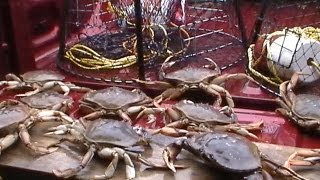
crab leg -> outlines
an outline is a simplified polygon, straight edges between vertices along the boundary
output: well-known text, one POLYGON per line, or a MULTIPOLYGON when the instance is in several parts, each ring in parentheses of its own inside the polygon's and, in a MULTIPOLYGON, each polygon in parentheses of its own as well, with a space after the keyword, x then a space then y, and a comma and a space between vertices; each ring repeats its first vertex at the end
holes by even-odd
POLYGON ((269 158, 266 155, 262 154, 261 153, 261 158, 263 162, 263 167, 266 168, 273 170, 273 172, 279 175, 281 175, 288 178, 288 177, 300 180, 307 180, 306 178, 300 175, 291 169, 284 166, 280 165, 269 158))
POLYGON ((41 87, 40 85, 36 83, 33 83, 29 85, 33 90, 34 91, 29 91, 23 94, 18 94, 14 96, 21 97, 30 96, 35 94, 41 92, 41 87))
POLYGON ((243 79, 247 79, 253 82, 255 82, 255 80, 251 77, 244 73, 239 73, 235 74, 224 74, 220 76, 213 79, 210 83, 211 84, 221 85, 223 83, 228 80, 232 79, 239 80, 243 79))
POLYGON ((119 158, 119 154, 115 152, 115 151, 110 148, 105 148, 98 152, 99 155, 99 153, 104 154, 99 156, 104 156, 113 157, 112 161, 110 163, 105 171, 104 175, 96 175, 95 174, 94 179, 108 179, 112 177, 113 177, 114 174, 117 167, 118 162, 119 158))
POLYGON ((71 123, 75 122, 72 118, 62 112, 53 110, 46 110, 40 111, 35 109, 31 111, 31 114, 34 114, 35 117, 31 118, 27 120, 22 124, 19 124, 18 129, 19 127, 19 135, 22 141, 27 147, 36 152, 41 154, 45 154, 53 152, 57 150, 59 148, 55 147, 45 148, 44 147, 36 146, 31 142, 30 134, 28 133, 28 129, 35 123, 39 121, 42 121, 61 120, 65 122, 71 123))
POLYGON ((5 87, 0 90, 0 94, 4 93, 6 91, 12 90, 18 87, 19 87, 19 83, 17 84, 16 85, 16 81, 10 81, 10 83, 8 83, 5 81, 1 81, 0 84, 0 86, 4 85, 8 85, 8 87, 5 87))
POLYGON ((251 130, 261 130, 261 126, 263 123, 263 121, 260 121, 256 123, 244 124, 232 124, 221 126, 216 126, 212 129, 216 130, 220 130, 225 131, 230 130, 235 132, 239 134, 244 136, 248 136, 254 138, 254 139, 258 139, 258 137, 254 134, 248 131, 251 130))
POLYGON ((87 120, 97 119, 98 118, 106 114, 107 112, 104 110, 98 110, 100 111, 96 111, 86 115, 83 117, 82 118, 82 119, 87 120))
POLYGON ((0 102, 0 108, 2 108, 6 106, 15 105, 19 104, 19 102, 15 100, 11 99, 8 100, 0 102))
POLYGON ((15 87, 21 83, 22 82, 16 81, 0 81, 0 86, 1 86, 5 85, 11 87, 15 87))
POLYGON ((132 121, 128 114, 120 109, 117 111, 117 114, 127 123, 131 125, 132 125, 132 121))
POLYGON ((295 97, 295 95, 292 91, 294 87, 295 87, 299 80, 299 75, 302 74, 297 72, 293 74, 290 80, 291 81, 286 81, 280 84, 279 89, 281 97, 286 104, 290 107, 292 106, 292 99, 296 98, 295 97))
POLYGON ((51 153, 57 150, 59 148, 57 147, 53 147, 47 148, 39 146, 34 145, 31 141, 30 139, 30 135, 27 130, 27 126, 24 124, 20 124, 19 127, 19 136, 23 143, 30 149, 36 152, 37 153, 42 154, 46 154, 51 153))
POLYGON ((35 90, 24 93, 25 94, 19 94, 15 96, 21 97, 30 96, 43 91, 53 88, 57 86, 59 86, 64 93, 64 95, 68 95, 68 94, 70 90, 70 88, 62 82, 58 81, 49 81, 51 82, 47 82, 43 84, 44 85, 38 87, 34 87, 35 90))
POLYGON ((286 117, 289 117, 289 119, 292 119, 294 123, 296 123, 305 128, 310 130, 318 128, 320 126, 320 122, 317 120, 309 120, 307 121, 303 120, 303 117, 297 117, 290 115, 292 114, 291 110, 286 103, 281 100, 282 99, 276 98, 277 102, 279 103, 282 108, 277 108, 276 111, 277 112, 286 117))
POLYGON ((254 134, 248 131, 257 130, 261 130, 261 126, 263 122, 264 121, 259 121, 259 122, 247 124, 235 124, 223 125, 219 125, 209 128, 207 127, 191 126, 188 127, 188 130, 193 132, 187 132, 186 135, 191 135, 195 132, 210 132, 219 131, 223 131, 227 132, 228 131, 232 131, 243 136, 248 136, 255 139, 258 139, 258 137, 254 134))
POLYGON ((159 133, 170 136, 175 137, 179 137, 184 136, 189 133, 188 132, 187 130, 181 129, 179 128, 182 128, 189 124, 189 120, 185 118, 186 119, 178 120, 181 119, 181 115, 176 111, 171 108, 167 108, 166 110, 169 116, 169 117, 173 119, 173 122, 170 123, 165 126, 154 131, 152 134, 156 134, 159 133))
POLYGON ((113 159, 107 168, 104 175, 100 175, 93 177, 96 179, 100 179, 111 178, 113 175, 117 166, 118 160, 120 158, 124 159, 126 167, 126 178, 129 179, 133 179, 135 176, 135 169, 131 159, 129 155, 123 149, 119 148, 103 148, 102 150, 98 151, 98 155, 103 158, 113 157, 113 159))
POLYGON ((81 137, 81 133, 84 133, 85 129, 84 125, 80 122, 81 121, 76 120, 71 124, 67 124, 61 125, 54 127, 49 128, 48 131, 50 131, 44 134, 47 135, 62 135, 67 133, 68 131, 72 136, 77 137, 81 137))
POLYGON ((54 105, 51 109, 53 110, 65 112, 67 111, 67 109, 71 108, 72 104, 73 103, 68 100, 67 100, 65 101, 64 101, 58 104, 54 105))
POLYGON ((171 127, 165 127, 167 126, 163 127, 152 132, 152 134, 154 134, 161 133, 161 134, 173 137, 180 137, 185 136, 189 134, 189 131, 182 129, 175 128, 171 127))
POLYGON ((76 86, 75 84, 69 83, 65 83, 67 84, 63 84, 65 85, 71 90, 79 92, 87 92, 92 91, 92 89, 87 87, 76 86))
POLYGON ((9 81, 13 81, 20 82, 20 83, 24 81, 20 80, 22 79, 17 76, 17 75, 10 73, 6 75, 5 78, 5 79, 9 81))
POLYGON ((1 152, 9 147, 18 140, 18 133, 13 133, 15 134, 10 134, 0 139, 0 155, 1 153, 1 152))
POLYGON ((160 95, 154 98, 154 102, 156 105, 161 103, 163 101, 174 99, 179 97, 190 88, 188 86, 184 86, 180 88, 170 88, 166 90, 160 95))
POLYGON ((320 158, 320 149, 312 149, 308 150, 301 150, 297 151, 290 155, 286 162, 284 164, 285 167, 290 168, 290 165, 309 166, 316 164, 316 159, 314 161, 314 157, 315 158, 320 158), (304 157, 305 159, 303 160, 294 160, 295 156, 296 157, 299 156, 304 157), (306 158, 305 157, 308 157, 306 158))
POLYGON ((229 107, 233 108, 234 106, 234 102, 229 92, 224 88, 218 85, 214 84, 208 84, 210 85, 200 86, 200 88, 201 88, 207 92, 210 93, 212 89, 220 94, 221 94, 225 95, 226 101, 229 107))
POLYGON ((40 89, 40 91, 44 91, 50 89, 54 87, 59 86, 60 88, 64 93, 64 95, 68 95, 70 91, 70 89, 65 83, 58 81, 53 81, 49 82, 46 82, 40 89))
POLYGON ((170 88, 173 86, 169 83, 162 81, 145 81, 137 79, 133 79, 134 81, 138 83, 147 85, 158 86, 165 89, 170 88))
POLYGON ((236 115, 234 111, 231 107, 227 106, 223 106, 219 111, 219 112, 224 114, 231 118, 232 120, 233 118, 236 122, 237 118, 236 115))
POLYGON ((87 152, 83 157, 80 164, 76 167, 75 168, 71 168, 63 170, 53 170, 52 172, 58 177, 68 178, 75 175, 80 171, 87 166, 88 163, 92 160, 93 156, 96 151, 96 149, 94 145, 91 145, 87 152))
POLYGON ((158 113, 161 113, 165 111, 165 108, 150 108, 144 107, 142 111, 139 111, 141 112, 137 115, 136 119, 138 119, 142 116, 146 114, 147 115, 158 113))
POLYGON ((204 90, 204 91, 210 93, 208 94, 212 94, 216 96, 216 100, 214 104, 214 106, 220 106, 222 102, 222 98, 220 93, 214 89, 209 87, 209 86, 202 83, 200 83, 199 86, 200 88, 204 90))
POLYGON ((44 110, 38 111, 36 110, 35 114, 37 118, 36 121, 42 121, 54 119, 59 118, 63 121, 70 123, 73 123, 74 121, 71 117, 64 113, 60 111, 52 110, 44 110))
POLYGON ((175 166, 174 166, 173 162, 176 158, 179 153, 181 152, 182 148, 183 140, 178 140, 177 142, 170 144, 164 149, 162 156, 166 165, 170 169, 174 172, 176 172, 175 166))

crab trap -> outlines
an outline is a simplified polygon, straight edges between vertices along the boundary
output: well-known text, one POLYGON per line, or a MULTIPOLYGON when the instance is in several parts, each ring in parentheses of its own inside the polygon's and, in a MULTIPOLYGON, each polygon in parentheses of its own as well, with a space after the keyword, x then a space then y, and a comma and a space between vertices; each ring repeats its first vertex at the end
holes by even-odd
POLYGON ((133 0, 69 0, 65 2, 63 16, 64 20, 61 26, 61 36, 59 57, 57 61, 58 67, 65 71, 81 77, 104 82, 133 83, 132 79, 143 79, 154 80, 158 79, 158 72, 163 62, 168 58, 174 57, 175 61, 183 62, 182 66, 208 62, 204 58, 210 58, 216 62, 221 69, 225 69, 239 62, 245 58, 245 51, 239 26, 235 1, 230 0, 222 1, 197 1, 175 0, 142 0, 138 3, 133 0))
POLYGON ((320 0, 303 1, 293 0, 287 0, 265 1, 261 2, 261 13, 257 16, 256 25, 253 30, 252 37, 252 43, 248 49, 248 71, 256 80, 260 82, 262 87, 273 93, 278 94, 280 84, 285 81, 290 79, 294 73, 299 73, 299 85, 313 85, 314 87, 320 76, 320 0))

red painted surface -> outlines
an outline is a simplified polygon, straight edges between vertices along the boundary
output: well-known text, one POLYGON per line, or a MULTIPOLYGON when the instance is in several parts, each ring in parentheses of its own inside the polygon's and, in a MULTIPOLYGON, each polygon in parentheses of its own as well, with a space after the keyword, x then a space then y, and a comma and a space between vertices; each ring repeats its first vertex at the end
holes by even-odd
MULTIPOLYGON (((60 20, 58 16, 62 0, 10 0, 10 6, 14 39, 14 45, 17 59, 12 61, 17 62, 17 66, 20 72, 24 72, 31 69, 40 68, 57 70, 55 63, 57 57, 58 39, 58 31, 60 20)), ((265 91, 255 84, 244 81, 231 81, 226 84, 226 88, 230 91, 236 102, 236 112, 241 122, 250 122, 262 120, 266 123, 261 133, 257 133, 261 141, 270 143, 301 147, 320 148, 320 143, 316 137, 312 137, 304 134, 288 121, 273 111, 278 107, 274 100, 275 96, 265 91)), ((246 34, 249 37, 252 32, 252 27, 254 26, 257 14, 260 10, 260 4, 249 1, 243 1, 241 8, 242 14, 245 19, 246 34)), ((67 81, 71 81, 81 85, 86 85, 95 88, 102 88, 107 86, 107 84, 95 81, 91 81, 67 74, 67 81)), ((244 72, 245 61, 243 63, 228 69, 222 73, 231 73, 244 72)), ((153 95, 159 94, 162 91, 156 88, 151 88, 145 91, 153 95)), ((75 100, 79 99, 82 94, 72 93, 75 100)), ((122 84, 123 87, 132 88, 137 87, 134 85, 122 84)), ((223 53, 218 56, 228 58, 229 53, 223 53)), ((139 120, 138 125, 145 125, 144 120, 139 120)), ((191 98, 203 98, 203 97, 195 95, 191 98)), ((163 125, 159 121, 155 127, 163 125)), ((76 111, 76 106, 72 111, 76 111)), ((8 96, 2 97, 7 98, 8 96)))

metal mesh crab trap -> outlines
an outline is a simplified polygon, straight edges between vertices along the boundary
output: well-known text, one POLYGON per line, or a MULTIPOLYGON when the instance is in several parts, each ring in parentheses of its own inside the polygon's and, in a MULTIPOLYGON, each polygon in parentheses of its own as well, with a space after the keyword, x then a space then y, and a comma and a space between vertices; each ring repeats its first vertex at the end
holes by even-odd
POLYGON ((205 58, 212 58, 222 70, 244 59, 245 53, 242 42, 242 38, 234 3, 232 0, 189 1, 183 0, 140 0, 140 4, 132 0, 70 0, 65 2, 65 6, 63 15, 64 19, 61 29, 60 56, 57 63, 60 68, 70 73, 87 78, 107 82, 120 82, 132 83, 132 79, 140 78, 141 71, 146 79, 154 80, 158 78, 158 72, 163 62, 168 58, 174 57, 176 61, 183 62, 182 65, 206 62, 205 58), (138 61, 139 52, 143 52, 140 56, 141 61, 138 61), (142 10, 136 9, 135 3, 142 10), (142 66, 136 62, 144 62, 142 66), (138 36, 141 31, 142 36, 138 36))
POLYGON ((261 3, 263 7, 261 11, 260 15, 257 19, 258 22, 255 28, 255 32, 252 36, 253 41, 248 50, 248 56, 249 60, 248 67, 249 72, 255 79, 261 83, 262 87, 272 92, 277 94, 279 90, 279 85, 283 82, 290 79, 294 73, 300 73, 299 79, 301 84, 309 84, 317 81, 320 76, 320 70, 319 66, 320 60, 320 1, 318 0, 303 1, 299 0, 278 0, 274 1, 265 1, 261 3))

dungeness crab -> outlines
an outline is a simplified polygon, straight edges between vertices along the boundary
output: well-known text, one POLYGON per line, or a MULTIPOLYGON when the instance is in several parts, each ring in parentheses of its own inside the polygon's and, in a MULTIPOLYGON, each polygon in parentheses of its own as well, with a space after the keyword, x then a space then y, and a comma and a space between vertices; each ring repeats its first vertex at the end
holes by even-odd
POLYGON ((6 90, 24 90, 29 91, 24 94, 20 94, 16 96, 29 96, 49 89, 53 89, 54 88, 64 92, 65 96, 66 95, 68 94, 70 90, 75 90, 85 92, 91 90, 90 88, 82 87, 77 86, 71 83, 66 83, 62 82, 65 78, 64 76, 53 71, 45 70, 36 70, 34 71, 30 71, 23 74, 19 77, 14 74, 10 74, 12 73, 6 75, 6 81, 2 81, 1 80, 0 85, 6 85, 8 86, 3 89, 2 88, 2 92, 6 90))
POLYGON ((175 61, 171 62, 169 61, 174 58, 170 55, 164 62, 161 67, 160 72, 160 79, 164 79, 164 81, 148 81, 136 80, 136 82, 155 86, 159 86, 167 89, 160 95, 155 98, 155 101, 158 105, 162 100, 168 100, 176 98, 180 96, 185 92, 190 89, 201 89, 209 93, 217 96, 217 104, 220 105, 222 101, 221 94, 225 95, 227 103, 230 108, 234 107, 234 103, 230 94, 226 89, 221 86, 226 80, 231 79, 242 79, 247 78, 250 80, 254 81, 252 78, 243 73, 233 74, 223 74, 222 76, 220 69, 217 65, 213 60, 209 58, 204 59, 209 62, 209 65, 205 65, 204 67, 185 67, 169 73, 165 71, 176 63, 175 61))
POLYGON ((127 115, 130 114, 140 112, 143 108, 143 106, 153 101, 144 93, 137 89, 132 90, 132 91, 117 87, 109 87, 104 89, 92 91, 85 94, 80 101, 80 106, 81 110, 91 113, 83 117, 83 119, 95 119, 101 116, 109 114, 116 114, 123 118, 123 120, 130 124, 132 123, 131 118, 127 115))
POLYGON ((23 97, 19 100, 21 101, 29 106, 29 107, 39 109, 48 109, 60 111, 65 112, 71 107, 73 102, 72 98, 61 94, 55 91, 49 91, 40 92, 31 96, 23 97))
MULTIPOLYGON (((188 130, 204 131, 204 132, 220 130, 221 131, 233 131, 240 134, 249 136, 254 138, 258 138, 247 130, 261 130, 261 126, 263 121, 257 123, 245 124, 240 124, 236 122, 237 118, 233 111, 230 107, 226 106, 219 110, 211 105, 202 103, 195 103, 189 100, 182 100, 171 107, 165 109, 163 108, 159 108, 159 111, 165 111, 166 113, 174 122, 168 124, 164 127, 155 131, 155 133, 161 132, 161 133, 172 136, 180 136, 189 133, 188 130)), ((150 112, 148 107, 139 113, 138 117, 144 113, 152 113, 155 111, 153 107, 150 112)))
POLYGON ((170 144, 164 149, 163 154, 164 161, 171 170, 175 172, 176 170, 173 164, 173 162, 182 149, 189 151, 202 159, 209 165, 223 172, 226 172, 231 175, 235 175, 239 179, 272 179, 271 175, 263 169, 268 167, 274 170, 277 174, 298 179, 305 179, 292 170, 277 164, 261 153, 256 145, 242 136, 230 133, 212 132, 214 133, 204 133, 193 136, 191 138, 179 140, 174 143, 170 144))
POLYGON ((314 132, 318 134, 320 133, 320 96, 309 94, 297 94, 299 95, 294 94, 293 90, 299 80, 299 74, 295 73, 292 77, 290 81, 283 82, 280 86, 280 90, 281 100, 279 97, 277 100, 282 107, 277 109, 278 112, 287 117, 299 126, 309 132, 314 132))
POLYGON ((131 157, 132 157, 149 166, 158 166, 149 162, 139 154, 144 151, 143 147, 142 145, 146 143, 146 139, 135 131, 131 126, 124 122, 112 119, 101 119, 101 118, 94 121, 90 121, 88 126, 86 128, 78 123, 62 125, 55 128, 51 128, 52 132, 46 134, 62 134, 69 131, 74 137, 76 139, 61 139, 61 141, 66 141, 80 142, 86 145, 88 149, 81 162, 77 167, 64 170, 53 170, 53 172, 56 176, 66 178, 76 175, 80 171, 90 162, 95 152, 102 158, 111 158, 112 160, 108 166, 104 174, 95 176, 94 179, 106 179, 112 177, 116 169, 119 158, 124 159, 126 167, 126 175, 127 179, 131 179, 135 177, 135 169, 131 157))
POLYGON ((38 153, 43 154, 50 153, 58 149, 55 147, 46 148, 44 147, 38 146, 31 142, 30 137, 28 131, 36 122, 41 121, 46 121, 55 120, 59 119, 63 121, 73 121, 70 117, 63 113, 59 111, 51 110, 41 110, 29 108, 28 106, 16 100, 8 99, 0 103, 0 134, 3 138, 0 138, 0 152, 8 148, 20 138, 25 145, 30 149, 38 153))

